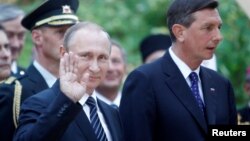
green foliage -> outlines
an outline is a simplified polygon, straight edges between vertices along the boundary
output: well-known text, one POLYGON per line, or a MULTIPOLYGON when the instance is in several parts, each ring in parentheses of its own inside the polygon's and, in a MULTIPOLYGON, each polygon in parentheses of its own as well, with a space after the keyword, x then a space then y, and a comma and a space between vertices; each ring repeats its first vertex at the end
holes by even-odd
POLYGON ((111 37, 121 42, 122 46, 127 50, 127 54, 129 54, 128 61, 131 66, 134 67, 140 64, 141 60, 140 55, 138 51, 138 47, 141 39, 152 31, 154 28, 165 27, 165 20, 164 11, 166 10, 167 2, 166 0, 143 0, 139 1, 131 0, 95 0, 97 1, 82 0, 78 13, 79 17, 83 20, 93 21, 101 25, 110 33, 111 37), (158 8, 162 6, 164 8, 158 8))
POLYGON ((223 22, 222 33, 224 35, 224 39, 220 45, 217 50, 218 67, 220 72, 231 80, 232 84, 235 89, 236 99, 239 107, 245 104, 247 99, 244 93, 243 89, 243 85, 245 78, 245 71, 247 66, 250 65, 249 61, 250 59, 250 42, 249 38, 250 30, 250 26, 248 17, 247 17, 234 0, 220 0, 220 11, 223 22))
MULTIPOLYGON (((93 21, 101 25, 110 33, 111 37, 119 41, 124 48, 126 49, 128 56, 129 69, 131 70, 136 67, 141 63, 141 60, 138 48, 139 48, 139 44, 142 38, 151 33, 157 33, 162 32, 167 33, 168 31, 166 27, 166 20, 165 16, 170 0, 80 0, 80 6, 77 13, 81 20, 93 21)), ((245 74, 245 70, 246 66, 250 65, 248 61, 250 60, 250 39, 249 41, 250 27, 249 20, 234 0, 220 0, 220 11, 223 22, 223 25, 221 30, 224 37, 224 39, 216 51, 219 72, 231 80, 232 84, 235 89, 237 103, 239 107, 246 103, 247 98, 243 90, 243 85, 245 74)), ((30 63, 32 43, 30 37, 30 32, 27 39, 23 53, 19 61, 21 65, 26 66, 30 63)), ((44 0, 28 0, 19 2, 26 11, 30 11, 44 0), (28 1, 32 3, 27 4, 28 1)))

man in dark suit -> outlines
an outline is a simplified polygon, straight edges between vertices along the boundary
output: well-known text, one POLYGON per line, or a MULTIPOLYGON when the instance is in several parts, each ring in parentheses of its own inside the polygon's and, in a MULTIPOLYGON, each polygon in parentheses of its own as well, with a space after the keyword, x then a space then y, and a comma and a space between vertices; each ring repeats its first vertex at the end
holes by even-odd
POLYGON ((18 58, 20 55, 23 48, 24 43, 25 39, 25 35, 26 29, 21 25, 21 21, 23 18, 25 14, 23 10, 16 6, 17 5, 1 3, 0 6, 0 11, 4 11, 0 14, 0 26, 1 24, 4 28, 8 37, 10 43, 10 47, 12 56, 12 65, 11 67, 12 75, 18 75, 16 76, 24 75, 25 71, 26 70, 22 67, 17 65, 17 62, 18 58))
POLYGON ((208 132, 208 125, 237 125, 237 116, 233 89, 229 81, 213 70, 200 66, 203 60, 211 58, 217 46, 222 39, 220 29, 222 22, 217 9, 218 1, 214 0, 175 0, 170 6, 167 15, 168 26, 172 41, 172 45, 167 51, 163 57, 152 63, 141 66, 128 75, 122 93, 122 98, 120 108, 120 112, 124 127, 126 140, 129 141, 204 141, 208 132))
POLYGON ((29 98, 23 103, 19 120, 19 124, 13 141, 34 141, 72 141, 122 141, 123 139, 122 124, 120 120, 118 110, 108 105, 97 98, 93 91, 100 83, 104 78, 108 69, 110 52, 111 50, 111 43, 109 39, 109 35, 99 26, 93 23, 87 22, 82 22, 71 27, 65 34, 63 47, 61 47, 60 78, 51 88, 41 92, 29 98), (95 110, 91 109, 94 104, 95 110))
POLYGON ((97 97, 106 103, 114 107, 114 108, 118 108, 120 104, 121 97, 121 93, 120 89, 123 84, 123 80, 126 74, 127 63, 126 60, 126 53, 124 49, 119 43, 113 40, 111 40, 112 45, 111 46, 112 49, 110 55, 110 59, 109 68, 104 79, 96 89, 94 92, 96 93, 97 97))
POLYGON ((52 86, 55 82, 59 75, 60 50, 60 46, 63 41, 63 37, 65 32, 69 27, 78 22, 78 18, 75 14, 77 10, 79 4, 78 0, 49 0, 44 2, 37 8, 23 18, 22 25, 31 32, 32 41, 33 41, 35 49, 35 56, 34 60, 28 68, 24 76, 17 78, 20 83, 19 87, 16 87, 17 81, 14 81, 10 84, 5 84, 0 86, 0 104, 2 105, 0 108, 0 118, 1 126, 7 127, 9 128, 0 128, 0 140, 3 141, 7 140, 7 141, 11 140, 16 126, 20 108, 20 105, 26 98, 52 86), (2 134, 7 133, 9 134, 2 134))

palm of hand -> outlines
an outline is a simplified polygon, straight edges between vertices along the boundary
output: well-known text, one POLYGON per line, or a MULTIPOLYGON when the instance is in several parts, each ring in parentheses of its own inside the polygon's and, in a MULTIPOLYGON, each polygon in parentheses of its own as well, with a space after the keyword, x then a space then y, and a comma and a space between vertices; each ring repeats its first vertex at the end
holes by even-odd
POLYGON ((80 73, 78 71, 78 63, 79 59, 77 56, 70 52, 69 54, 67 53, 64 54, 60 61, 60 70, 59 68, 60 74, 60 88, 63 93, 73 101, 75 102, 79 101, 86 92, 86 83, 78 79, 82 77, 80 73))
POLYGON ((74 100, 78 101, 82 97, 85 92, 86 87, 84 87, 79 81, 78 83, 77 76, 77 75, 73 73, 70 72, 65 74, 60 78, 61 91, 66 94, 70 93, 70 94, 74 100))

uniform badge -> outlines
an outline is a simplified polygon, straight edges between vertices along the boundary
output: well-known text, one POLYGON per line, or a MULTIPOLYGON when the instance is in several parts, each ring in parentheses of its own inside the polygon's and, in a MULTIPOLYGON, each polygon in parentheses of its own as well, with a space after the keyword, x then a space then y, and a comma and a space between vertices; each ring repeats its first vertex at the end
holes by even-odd
POLYGON ((63 9, 62 13, 67 14, 71 14, 72 12, 71 8, 69 7, 71 6, 65 5, 63 6, 62 7, 62 11, 63 9))

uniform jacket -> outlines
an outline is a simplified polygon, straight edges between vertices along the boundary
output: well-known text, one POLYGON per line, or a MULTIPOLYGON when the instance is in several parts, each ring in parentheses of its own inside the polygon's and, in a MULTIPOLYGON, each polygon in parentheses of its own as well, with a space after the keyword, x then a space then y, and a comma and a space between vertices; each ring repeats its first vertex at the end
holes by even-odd
MULTIPOLYGON (((13 101, 15 90, 15 84, 14 82, 11 84, 1 84, 0 87, 0 126, 5 128, 0 128, 0 141, 11 141, 15 130, 15 128, 13 120, 13 101)), ((38 71, 33 65, 30 65, 26 71, 25 75, 18 77, 17 79, 20 83, 22 87, 21 96, 21 103, 28 97, 33 95, 43 90, 48 88, 47 84, 42 76, 38 71)))

